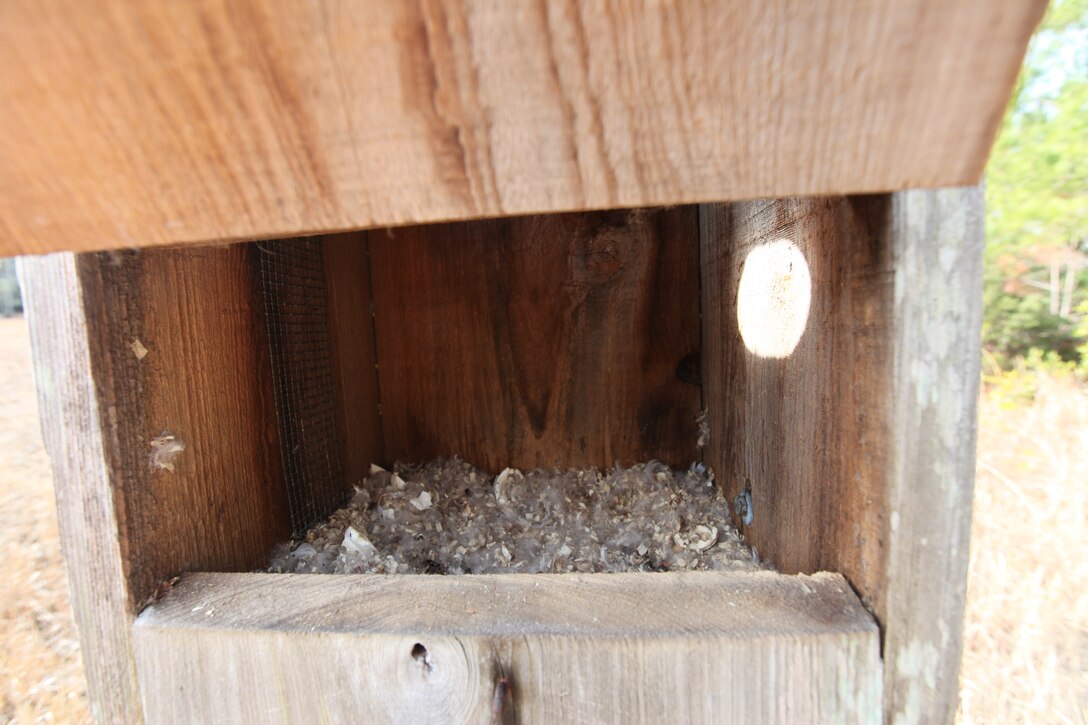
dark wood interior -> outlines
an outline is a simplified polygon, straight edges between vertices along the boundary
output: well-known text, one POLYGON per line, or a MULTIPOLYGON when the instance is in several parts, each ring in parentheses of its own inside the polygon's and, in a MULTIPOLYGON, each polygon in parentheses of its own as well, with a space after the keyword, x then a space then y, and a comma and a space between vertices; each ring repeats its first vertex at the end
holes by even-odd
POLYGON ((554 215, 423 226, 298 241, 261 242, 264 307, 268 309, 273 364, 292 512, 324 494, 315 479, 334 477, 341 492, 364 476, 371 463, 383 465, 455 455, 495 473, 506 467, 596 466, 602 468, 656 458, 675 466, 687 466, 700 457, 696 419, 701 407, 698 218, 695 206, 666 209, 554 215), (327 284, 324 295, 313 293, 311 255, 323 255, 327 284), (331 369, 332 384, 323 388, 317 363, 331 369), (332 437, 339 452, 313 456, 313 446, 325 452, 332 437), (326 401, 336 398, 336 420, 326 401))
POLYGON ((893 330, 887 323, 892 313, 894 272, 892 265, 890 196, 863 196, 708 205, 703 208, 702 248, 706 394, 709 400, 723 402, 709 407, 711 438, 706 455, 729 499, 749 489, 754 507, 752 524, 742 528, 752 544, 786 573, 825 570, 844 572, 864 592, 875 593, 884 574, 886 541, 882 533, 888 509, 886 480, 891 440, 884 434, 890 414, 893 330), (740 279, 749 251, 778 239, 788 240, 803 251, 812 281, 812 297, 806 330, 790 356, 780 359, 757 356, 743 345, 735 303, 740 279))
POLYGON ((455 454, 496 474, 505 467, 610 466, 655 458, 675 466, 686 466, 698 458, 696 421, 701 399, 698 379, 685 374, 685 365, 698 358, 700 346, 697 209, 685 207, 659 210, 580 213, 415 227, 369 234, 385 460, 423 460, 455 454))
POLYGON ((729 499, 749 488, 757 515, 745 530, 762 553, 786 571, 842 570, 866 591, 876 591, 884 573, 885 488, 876 486, 888 465, 886 427, 891 340, 883 331, 892 304, 888 196, 872 196, 536 216, 433 225, 242 245, 84 257, 84 276, 103 323, 105 387, 117 394, 118 435, 133 443, 117 447, 116 467, 132 480, 122 487, 137 592, 149 591, 159 578, 187 569, 251 569, 290 528, 297 534, 336 507, 372 465, 456 455, 486 469, 628 464, 653 458, 681 468, 701 459, 711 465, 729 499), (809 326, 793 354, 783 360, 766 360, 746 350, 736 323, 737 284, 747 250, 781 236, 795 240, 810 263, 814 292, 809 326), (148 443, 167 429, 187 444, 172 473, 147 469, 148 443), (705 406, 710 429, 709 448, 699 449, 696 418, 705 406), (136 338, 150 351, 142 360, 130 351, 136 338), (206 543, 174 546, 198 530, 206 543), (190 516, 173 518, 166 511, 184 502, 190 516))
POLYGON ((579 213, 425 226, 292 241, 81 256, 80 267, 95 381, 113 429, 109 450, 134 608, 164 579, 185 570, 245 570, 260 566, 274 543, 324 517, 343 500, 372 465, 456 455, 486 469, 629 464, 653 458, 681 467, 699 459, 696 418, 701 410, 698 209, 690 206, 651 210, 579 213), (170 471, 149 465, 156 439, 168 432, 184 444, 170 471))

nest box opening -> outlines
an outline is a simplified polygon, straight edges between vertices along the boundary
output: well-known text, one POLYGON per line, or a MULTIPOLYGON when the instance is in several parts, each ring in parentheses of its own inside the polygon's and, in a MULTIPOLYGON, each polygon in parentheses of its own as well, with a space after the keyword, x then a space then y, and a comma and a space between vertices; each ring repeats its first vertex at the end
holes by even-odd
MULTIPOLYGON (((836 563, 868 556, 846 530, 828 526, 801 538, 788 534, 834 502, 865 517, 865 531, 877 531, 880 513, 864 484, 885 472, 882 430, 889 355, 883 322, 891 303, 886 198, 860 197, 555 214, 434 224, 241 244, 90 255, 82 261, 84 293, 109 376, 102 386, 118 446, 107 449, 123 501, 132 591, 146 595, 164 578, 186 571, 242 571, 265 568, 276 545, 300 538, 354 497, 376 466, 407 480, 426 462, 462 462, 489 486, 506 469, 523 473, 597 469, 601 477, 645 463, 637 490, 654 494, 659 461, 674 481, 712 478, 716 520, 692 521, 672 533, 696 548, 735 525, 785 571, 850 570, 836 563)), ((474 487, 420 487, 401 503, 432 501, 471 500, 474 487)), ((415 571, 451 571, 459 568, 417 551, 415 571)), ((637 568, 656 570, 661 562, 651 555, 637 568)), ((368 504, 390 509, 373 490, 368 504)), ((594 558, 616 563, 612 548, 594 558)), ((361 548, 374 542, 358 527, 361 548)), ((538 492, 554 484, 534 478, 538 492)))
MULTIPOLYGON (((698 215, 690 208, 550 215, 400 228, 339 237, 261 243, 258 254, 288 486, 317 499, 330 484, 342 501, 345 486, 364 478, 371 466, 457 456, 494 475, 508 467, 519 469, 627 465, 655 459, 680 469, 700 460, 698 416, 701 412, 698 215)), ((313 523, 315 510, 293 516, 295 528, 313 523)))
POLYGON ((731 511, 701 459, 707 436, 699 367, 701 330, 698 213, 695 207, 549 215, 410 227, 331 237, 266 242, 256 245, 294 547, 272 564, 277 571, 399 571, 429 572, 658 570, 702 566, 695 553, 750 565, 754 560, 729 525, 731 511), (511 502, 498 489, 500 480, 527 481, 532 491, 511 502), (306 533, 355 491, 354 503, 331 520, 306 533), (669 507, 680 513, 656 523, 652 515, 669 507), (579 528, 563 537, 547 528, 579 528), (399 556, 382 559, 391 547, 399 556))

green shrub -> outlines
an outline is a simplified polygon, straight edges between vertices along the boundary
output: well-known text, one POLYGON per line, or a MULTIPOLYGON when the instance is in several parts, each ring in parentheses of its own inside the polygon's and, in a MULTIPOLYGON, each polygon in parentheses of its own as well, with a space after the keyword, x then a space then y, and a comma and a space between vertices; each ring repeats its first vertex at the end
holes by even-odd
POLYGON ((986 287, 984 302, 983 347, 996 357, 1003 367, 1008 367, 1017 358, 1026 356, 1033 351, 1043 351, 1054 354, 1059 360, 1076 363, 1081 359, 1085 341, 1083 333, 1078 334, 1077 322, 1049 312, 1048 300, 1040 293, 1021 296, 1005 292, 1000 280, 988 279, 986 287))
POLYGON ((1016 358, 1008 365, 999 364, 992 356, 985 360, 983 368, 983 384, 986 392, 1003 407, 1016 407, 1029 404, 1034 401, 1039 389, 1039 381, 1042 376, 1061 377, 1082 377, 1083 371, 1075 362, 1064 360, 1052 352, 1047 352, 1037 349, 1031 349, 1026 355, 1016 358))

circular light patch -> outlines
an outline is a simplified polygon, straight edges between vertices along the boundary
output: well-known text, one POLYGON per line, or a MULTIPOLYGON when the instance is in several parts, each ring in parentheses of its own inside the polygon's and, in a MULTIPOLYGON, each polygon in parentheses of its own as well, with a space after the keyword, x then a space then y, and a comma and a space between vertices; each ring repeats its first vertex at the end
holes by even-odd
POLYGON ((802 252, 790 240, 780 239, 752 248, 744 262, 739 285, 737 314, 741 335, 748 350, 759 357, 778 358, 788 357, 796 347, 806 328, 811 299, 811 277, 807 262, 802 252))

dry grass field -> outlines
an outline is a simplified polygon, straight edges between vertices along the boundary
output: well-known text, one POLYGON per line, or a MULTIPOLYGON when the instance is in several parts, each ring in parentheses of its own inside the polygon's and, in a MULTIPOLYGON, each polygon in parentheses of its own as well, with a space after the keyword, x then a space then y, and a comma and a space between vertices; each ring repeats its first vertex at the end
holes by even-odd
POLYGON ((49 466, 41 443, 31 369, 27 328, 23 318, 0 319, 0 619, 2 623, 0 647, 0 721, 24 723, 52 722, 63 723, 89 722, 83 677, 61 554, 49 466))
POLYGON ((966 646, 961 675, 961 721, 965 723, 1088 723, 1088 390, 1067 376, 1041 375, 1034 403, 1020 405, 992 392, 980 400, 980 429, 966 628, 966 646))
MULTIPOLYGON (((960 721, 964 723, 1084 723, 1088 717, 1088 533, 1088 391, 1066 379, 1043 377, 1034 404, 1010 405, 995 395, 983 396, 982 417, 960 721)), ((20 319, 0 320, 0 561, 2 632, 0 636, 0 721, 81 723, 89 717, 60 553, 51 484, 39 438, 25 323, 20 319)))

